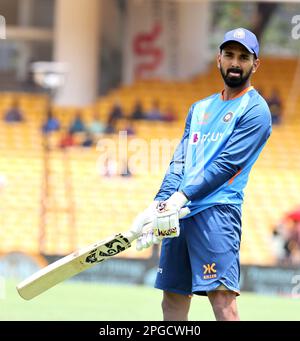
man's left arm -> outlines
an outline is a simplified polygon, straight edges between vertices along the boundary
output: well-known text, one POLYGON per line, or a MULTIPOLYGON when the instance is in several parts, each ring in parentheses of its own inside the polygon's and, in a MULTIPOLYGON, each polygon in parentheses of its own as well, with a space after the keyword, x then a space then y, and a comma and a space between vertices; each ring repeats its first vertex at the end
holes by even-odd
POLYGON ((179 144, 175 150, 171 161, 168 169, 166 173, 161 186, 158 192, 155 197, 154 201, 162 201, 168 199, 179 187, 181 183, 184 173, 186 152, 190 130, 191 121, 193 112, 195 104, 191 106, 191 107, 187 116, 183 135, 179 144))

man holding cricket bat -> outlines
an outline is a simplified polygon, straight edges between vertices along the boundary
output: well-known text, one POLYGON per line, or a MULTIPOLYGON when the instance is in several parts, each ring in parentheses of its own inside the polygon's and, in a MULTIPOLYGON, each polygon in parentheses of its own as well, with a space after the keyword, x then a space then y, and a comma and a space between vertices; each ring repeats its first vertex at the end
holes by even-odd
POLYGON ((164 320, 187 320, 192 295, 207 295, 217 320, 239 320, 235 297, 239 295, 239 282, 240 270, 239 255, 241 236, 241 207, 243 200, 243 190, 246 185, 250 171, 271 133, 271 115, 266 102, 250 84, 251 77, 258 69, 260 62, 258 58, 259 46, 256 36, 246 29, 238 28, 226 33, 217 58, 217 64, 224 82, 224 90, 220 93, 214 94, 193 104, 189 110, 182 139, 175 152, 160 189, 153 204, 139 216, 139 221, 144 216, 146 221, 152 213, 153 228, 149 231, 145 231, 138 239, 136 247, 140 250, 162 241, 161 253, 155 286, 164 291, 162 305, 164 320), (179 210, 186 206, 191 211, 179 221, 179 210))

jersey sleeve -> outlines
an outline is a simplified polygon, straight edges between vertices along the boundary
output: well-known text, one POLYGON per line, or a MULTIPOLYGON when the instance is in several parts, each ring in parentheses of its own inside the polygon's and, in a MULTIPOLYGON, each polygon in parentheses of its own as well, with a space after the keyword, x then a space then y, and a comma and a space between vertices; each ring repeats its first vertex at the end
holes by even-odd
POLYGON ((192 113, 194 108, 194 104, 190 109, 187 117, 184 131, 183 135, 179 144, 176 148, 169 166, 167 171, 165 175, 161 186, 154 200, 162 201, 167 199, 176 191, 177 191, 180 185, 183 178, 185 162, 185 158, 189 136, 191 121, 192 113))
POLYGON ((195 186, 192 178, 181 191, 191 200, 202 198, 211 193, 228 181, 242 170, 253 157, 258 157, 260 150, 265 144, 271 133, 271 118, 269 109, 262 104, 257 104, 244 113, 237 123, 235 128, 224 149, 221 153, 204 171, 202 182, 197 181, 195 186))

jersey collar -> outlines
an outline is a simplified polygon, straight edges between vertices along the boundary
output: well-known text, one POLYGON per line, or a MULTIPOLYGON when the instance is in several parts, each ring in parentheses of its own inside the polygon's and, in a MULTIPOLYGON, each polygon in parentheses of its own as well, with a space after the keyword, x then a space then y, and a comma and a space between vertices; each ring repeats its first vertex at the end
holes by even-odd
MULTIPOLYGON (((237 98, 242 96, 253 89, 254 87, 252 86, 250 86, 246 88, 239 93, 234 97, 229 100, 233 100, 237 98)), ((223 98, 224 92, 224 88, 221 93, 221 100, 224 101, 224 96, 223 98)))

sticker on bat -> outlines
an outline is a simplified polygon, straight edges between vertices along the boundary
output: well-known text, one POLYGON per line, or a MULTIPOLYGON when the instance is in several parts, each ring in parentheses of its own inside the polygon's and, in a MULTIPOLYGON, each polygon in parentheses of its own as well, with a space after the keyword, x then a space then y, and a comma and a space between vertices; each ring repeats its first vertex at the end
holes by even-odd
POLYGON ((115 255, 125 250, 131 246, 131 245, 128 239, 124 237, 120 234, 118 234, 114 239, 106 243, 98 248, 93 249, 88 255, 85 260, 86 263, 98 263, 102 262, 105 258, 106 257, 110 257, 115 255))

